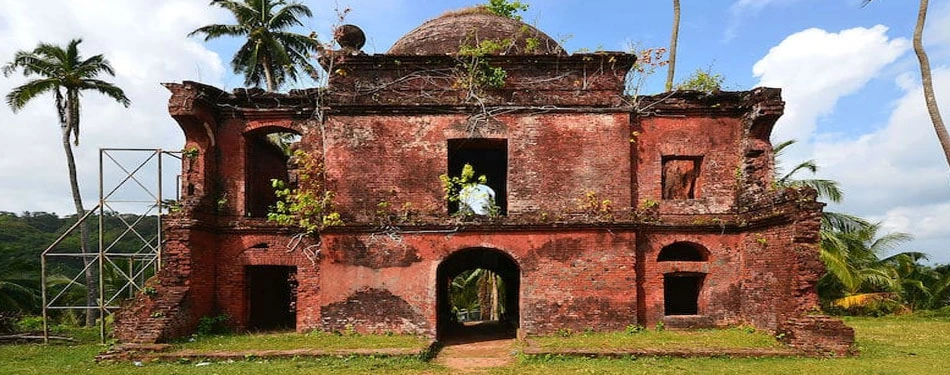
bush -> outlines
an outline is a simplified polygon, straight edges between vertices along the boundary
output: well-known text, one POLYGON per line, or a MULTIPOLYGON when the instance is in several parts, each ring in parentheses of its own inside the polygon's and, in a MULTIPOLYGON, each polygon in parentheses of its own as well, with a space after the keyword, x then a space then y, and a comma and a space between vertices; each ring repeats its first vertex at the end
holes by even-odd
POLYGON ((26 316, 19 319, 16 323, 16 327, 19 331, 24 332, 33 332, 42 330, 43 325, 43 321, 42 317, 38 316, 26 316))
POLYGON ((224 314, 214 316, 207 316, 200 318, 196 331, 196 335, 203 336, 228 333, 229 329, 227 323, 230 319, 229 315, 224 314))
POLYGON ((16 323, 19 317, 19 313, 15 312, 7 311, 0 311, 0 334, 8 334, 13 333, 17 331, 17 325, 16 323))

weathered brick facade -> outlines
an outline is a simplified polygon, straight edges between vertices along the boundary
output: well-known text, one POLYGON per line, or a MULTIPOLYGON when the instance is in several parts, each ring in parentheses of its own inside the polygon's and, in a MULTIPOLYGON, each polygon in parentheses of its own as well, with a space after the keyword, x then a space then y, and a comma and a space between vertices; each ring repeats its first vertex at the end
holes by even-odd
MULTIPOLYGON (((811 191, 773 189, 770 133, 784 106, 777 89, 714 93, 682 92, 632 99, 623 95, 625 77, 635 58, 625 53, 565 54, 559 47, 543 52, 483 56, 487 65, 506 71, 503 87, 472 87, 459 84, 457 45, 430 47, 422 37, 410 32, 390 54, 327 53, 322 62, 332 74, 328 88, 277 94, 243 89, 230 93, 197 83, 169 84, 171 113, 186 134, 185 150, 196 150, 183 161, 183 210, 167 224, 163 271, 151 284, 156 292, 143 295, 119 313, 116 333, 122 341, 155 342, 192 333, 200 317, 226 313, 237 330, 255 327, 250 273, 284 272, 294 279, 295 329, 394 331, 437 336, 445 323, 444 284, 459 271, 469 268, 495 269, 509 286, 510 321, 525 334, 549 334, 561 329, 617 330, 631 324, 679 327, 749 325, 777 332, 817 307, 815 284, 823 269, 818 259, 818 228, 822 206, 811 191), (266 207, 274 202, 269 179, 294 176, 282 158, 261 141, 263 133, 292 132, 302 136, 297 147, 320 162, 344 225, 326 228, 318 237, 296 237, 297 230, 266 222, 266 207), (497 193, 506 204, 503 217, 466 220, 451 216, 438 176, 450 172, 453 151, 471 145, 476 156, 484 145, 502 153, 506 162, 488 165, 505 183, 497 193), (380 213, 380 202, 393 208, 380 213)), ((465 31, 468 25, 517 22, 477 13, 460 13, 432 21, 465 31)), ((854 338, 844 334, 827 338, 847 347, 854 338)), ((803 319, 792 325, 808 330, 803 319)))

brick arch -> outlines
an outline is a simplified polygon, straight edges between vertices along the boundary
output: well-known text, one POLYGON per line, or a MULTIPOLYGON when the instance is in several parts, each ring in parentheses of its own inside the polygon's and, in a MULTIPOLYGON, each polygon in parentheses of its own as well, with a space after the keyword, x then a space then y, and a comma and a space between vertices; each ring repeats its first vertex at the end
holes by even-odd
POLYGON ((474 269, 486 269, 500 275, 505 287, 505 315, 493 324, 498 335, 514 337, 516 330, 520 325, 520 288, 522 276, 521 267, 515 258, 508 252, 494 248, 486 247, 468 247, 451 252, 439 262, 436 272, 436 311, 437 317, 436 326, 437 338, 442 339, 449 337, 467 336, 476 334, 473 330, 455 322, 449 301, 450 297, 449 292, 451 283, 454 277, 467 270, 474 269))
POLYGON ((289 132, 302 135, 303 131, 296 122, 284 121, 279 122, 249 122, 242 132, 245 137, 262 134, 266 134, 278 132, 289 132))
POLYGON ((710 259, 710 251, 704 246, 698 243, 687 241, 677 241, 663 247, 657 255, 657 262, 674 261, 699 262, 708 262, 710 259))

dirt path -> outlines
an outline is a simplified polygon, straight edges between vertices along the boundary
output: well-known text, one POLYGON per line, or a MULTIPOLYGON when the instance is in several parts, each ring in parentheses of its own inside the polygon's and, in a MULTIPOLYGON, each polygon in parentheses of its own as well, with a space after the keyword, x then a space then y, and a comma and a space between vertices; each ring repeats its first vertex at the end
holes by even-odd
POLYGON ((445 366, 453 370, 453 373, 466 373, 479 372, 488 368, 506 366, 513 362, 514 339, 502 339, 498 340, 484 341, 466 343, 446 343, 444 347, 439 353, 434 362, 445 366))

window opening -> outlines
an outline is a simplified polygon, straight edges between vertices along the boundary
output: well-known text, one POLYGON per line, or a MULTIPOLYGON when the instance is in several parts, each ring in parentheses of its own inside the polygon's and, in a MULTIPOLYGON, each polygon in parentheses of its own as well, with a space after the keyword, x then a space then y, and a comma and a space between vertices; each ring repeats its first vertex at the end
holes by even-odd
POLYGON ((677 242, 663 248, 660 252, 657 261, 706 261, 707 257, 704 251, 696 245, 683 242, 677 242))
POLYGON ((698 186, 702 156, 664 156, 662 159, 662 199, 672 200, 693 199, 698 198, 698 186))
POLYGON ((448 144, 448 177, 461 176, 466 164, 471 166, 475 173, 475 178, 484 175, 485 180, 482 186, 477 185, 460 191, 459 201, 449 201, 449 213, 454 214, 459 212, 461 208, 469 207, 477 214, 487 214, 488 210, 486 206, 487 201, 493 196, 495 205, 501 215, 507 214, 507 145, 507 140, 489 139, 449 139, 448 144))
POLYGON ((275 179, 289 183, 288 162, 300 137, 298 134, 290 132, 262 132, 248 135, 246 141, 246 215, 250 217, 265 217, 278 200, 272 182, 275 179))

